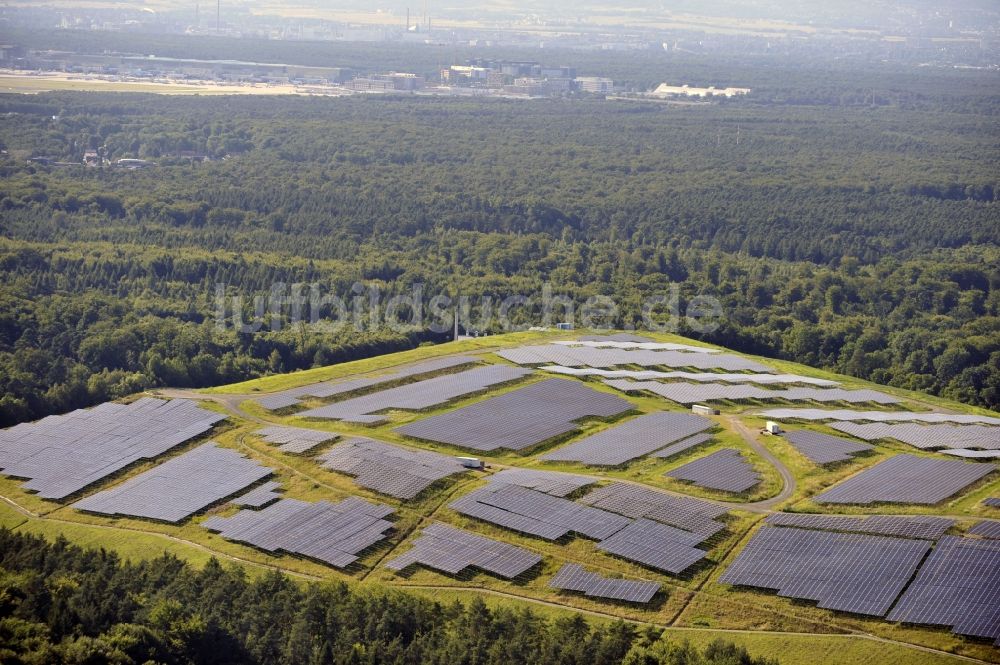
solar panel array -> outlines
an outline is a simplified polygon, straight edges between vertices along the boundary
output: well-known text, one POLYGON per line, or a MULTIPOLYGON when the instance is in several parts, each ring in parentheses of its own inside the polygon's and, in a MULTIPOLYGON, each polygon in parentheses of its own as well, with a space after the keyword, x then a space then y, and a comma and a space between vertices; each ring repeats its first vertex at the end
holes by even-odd
POLYGON ((970 535, 974 535, 990 539, 1000 539, 1000 521, 982 521, 973 526, 968 532, 970 535))
POLYGON ((698 534, 704 541, 725 528, 725 523, 716 520, 727 512, 727 507, 692 497, 668 494, 630 483, 616 482, 590 492, 580 499, 580 503, 635 519, 647 518, 698 534))
POLYGON ((454 356, 428 360, 381 375, 373 377, 362 377, 344 380, 340 379, 303 386, 272 394, 256 400, 257 404, 271 411, 299 405, 303 397, 327 398, 408 378, 477 362, 477 358, 466 356, 454 356))
POLYGON ((582 592, 589 597, 605 598, 636 603, 648 603, 659 589, 661 585, 655 582, 615 579, 606 578, 594 573, 587 572, 581 565, 567 563, 550 579, 548 586, 556 589, 582 592))
POLYGON ((791 513, 773 513, 766 518, 766 522, 773 526, 781 526, 832 531, 848 532, 932 540, 938 539, 955 523, 954 519, 936 516, 907 516, 875 515, 864 517, 791 513))
POLYGON ((132 478, 115 487, 89 496, 73 504, 74 509, 110 515, 125 515, 171 522, 179 522, 194 513, 220 500, 237 492, 272 473, 271 469, 245 457, 235 450, 219 447, 215 442, 208 442, 132 478))
POLYGON ((278 446, 278 450, 286 453, 301 454, 309 451, 323 443, 333 440, 340 435, 333 433, 296 427, 278 426, 268 426, 255 433, 267 442, 278 446))
POLYGON ((554 341, 553 344, 574 347, 629 349, 635 349, 657 351, 681 351, 714 354, 722 352, 718 349, 675 343, 664 343, 647 340, 641 340, 583 339, 578 341, 554 341))
POLYGON ((945 536, 937 545, 893 610, 888 615, 889 620, 921 624, 932 624, 950 626, 953 633, 992 639, 1000 647, 1000 604, 997 600, 1000 589, 1000 541, 945 536))
POLYGON ((687 351, 598 348, 579 346, 573 347, 555 344, 527 346, 497 351, 497 355, 515 364, 526 365, 554 364, 570 367, 596 367, 600 368, 635 365, 645 367, 669 367, 705 369, 721 369, 731 371, 771 372, 770 368, 757 362, 730 354, 687 351))
POLYGON ((459 397, 480 392, 490 387, 522 378, 532 372, 528 370, 501 365, 488 365, 467 370, 457 373, 439 376, 304 411, 297 415, 308 418, 334 419, 363 424, 375 424, 385 422, 387 418, 376 413, 390 409, 419 410, 445 403, 459 397))
POLYGON ((260 508, 280 498, 280 484, 276 481, 269 481, 261 485, 231 501, 235 505, 250 508, 260 508))
POLYGON ((813 378, 794 374, 730 373, 672 371, 668 372, 652 370, 611 370, 582 367, 566 367, 559 365, 547 365, 539 368, 544 371, 578 377, 596 376, 608 379, 631 379, 640 381, 653 380, 676 380, 707 383, 719 382, 723 383, 744 384, 748 383, 764 385, 806 384, 821 387, 837 387, 840 383, 830 380, 813 378))
POLYGON ((475 567, 509 579, 516 578, 543 560, 541 556, 520 548, 439 523, 427 526, 414 542, 412 549, 386 564, 387 568, 398 571, 414 564, 419 564, 451 574, 456 574, 469 567, 475 567))
POLYGON ((0 431, 0 467, 5 475, 30 479, 23 487, 47 499, 62 499, 142 459, 151 459, 210 430, 214 424, 224 419, 225 415, 203 409, 188 400, 165 401, 151 398, 142 398, 128 405, 108 402, 88 410, 80 409, 64 415, 50 416, 36 422, 22 424, 0 431))
POLYGON ((1000 508, 1000 497, 992 497, 984 500, 983 504, 990 507, 1000 508))
POLYGON ((921 449, 958 448, 980 448, 988 450, 1000 450, 1000 428, 980 425, 893 423, 877 422, 873 423, 835 422, 829 425, 837 430, 865 440, 894 439, 921 449))
POLYGON ((931 545, 929 541, 868 535, 765 526, 758 531, 720 578, 720 583, 776 590, 782 596, 817 601, 818 607, 874 616, 884 616, 912 576, 931 545))
POLYGON ((828 464, 848 460, 856 454, 867 451, 874 450, 872 446, 825 434, 807 430, 789 431, 784 434, 785 439, 801 453, 815 463, 820 464, 828 464))
POLYGON ((680 480, 688 481, 701 487, 737 493, 748 490, 760 482, 761 477, 737 449, 724 448, 704 457, 700 458, 667 472, 665 475, 680 480))
POLYGON ((616 342, 639 343, 646 343, 654 341, 647 336, 637 335, 630 333, 614 333, 603 335, 590 335, 580 337, 579 341, 568 342, 572 344, 583 342, 616 342))
POLYGON ((679 574, 705 557, 708 552, 694 547, 704 539, 700 535, 641 517, 597 544, 598 549, 672 574, 679 574))
POLYGON ((848 390, 837 388, 794 387, 779 389, 770 389, 747 384, 734 384, 710 383, 696 384, 681 382, 663 383, 655 381, 634 381, 619 379, 604 380, 605 385, 627 392, 647 391, 681 404, 691 404, 719 400, 748 400, 763 401, 776 400, 891 404, 901 401, 887 394, 872 390, 848 390))
POLYGON ((1000 459, 1000 450, 973 450, 957 448, 950 448, 938 451, 943 454, 968 459, 1000 459))
POLYGON ((653 457, 662 459, 666 459, 701 445, 710 441, 712 437, 710 433, 701 433, 681 440, 666 447, 654 453, 653 457))
POLYGON ((659 450, 665 446, 713 427, 714 421, 698 415, 686 413, 657 412, 643 415, 580 440, 541 456, 542 461, 576 461, 591 465, 617 466, 659 450))
POLYGON ((488 483, 503 483, 521 486, 554 496, 564 497, 581 488, 596 482, 594 478, 558 472, 516 468, 509 468, 490 476, 488 483))
POLYGON ((355 481, 360 486, 401 499, 411 499, 438 480, 451 475, 467 471, 456 458, 428 451, 419 451, 361 437, 356 437, 338 443, 315 459, 325 468, 356 476, 355 481))
POLYGON ((905 411, 861 411, 845 409, 783 408, 777 408, 758 412, 759 416, 774 420, 809 420, 820 421, 825 420, 848 421, 944 423, 971 424, 1000 425, 1000 418, 967 414, 921 413, 905 411))
POLYGON ((490 451, 502 448, 521 450, 577 429, 576 421, 589 416, 607 418, 632 410, 632 404, 618 396, 596 391, 576 381, 560 379, 547 379, 477 403, 400 427, 396 431, 412 437, 483 451, 490 451))
POLYGON ((598 540, 606 538, 627 526, 631 521, 615 514, 576 503, 567 499, 553 496, 520 486, 503 483, 494 483, 475 491, 451 503, 449 507, 464 515, 479 519, 523 533, 549 540, 556 540, 571 532, 598 540))
POLYGON ((882 503, 902 503, 935 504, 957 493, 995 470, 995 465, 915 456, 908 454, 900 454, 883 461, 842 482, 814 498, 819 503, 861 504, 882 503))
POLYGON ((259 511, 243 510, 231 517, 210 517, 203 524, 206 528, 218 532, 226 539, 246 543, 272 553, 281 551, 305 556, 342 569, 357 560, 361 552, 385 538, 387 531, 394 525, 384 518, 393 512, 393 508, 379 504, 374 504, 352 497, 335 504, 325 501, 310 503, 288 498, 282 499, 259 511))

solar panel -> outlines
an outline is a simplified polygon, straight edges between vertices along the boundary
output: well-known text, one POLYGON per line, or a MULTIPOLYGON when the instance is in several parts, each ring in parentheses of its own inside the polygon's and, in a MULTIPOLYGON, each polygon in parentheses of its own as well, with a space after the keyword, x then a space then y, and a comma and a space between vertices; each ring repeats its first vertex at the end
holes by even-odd
POLYGON ((1000 497, 992 497, 984 500, 983 504, 990 507, 1000 508, 1000 497))
POLYGON ((178 523, 192 514, 237 492, 272 473, 271 469, 245 457, 235 450, 219 447, 215 442, 208 442, 126 481, 120 485, 85 498, 72 505, 79 510, 110 515, 125 515, 178 523))
POLYGON ((926 450, 945 448, 963 449, 961 453, 957 451, 949 453, 972 457, 991 457, 1000 452, 1000 428, 980 425, 930 424, 904 423, 870 423, 836 422, 829 425, 835 429, 865 440, 892 439, 926 450), (976 453, 963 450, 966 448, 981 448, 986 450, 976 453))
POLYGON ((615 514, 576 503, 572 501, 515 485, 503 483, 494 483, 475 491, 451 503, 449 507, 460 513, 517 531, 549 540, 556 540, 571 532, 597 540, 608 537, 628 525, 631 520, 615 514))
POLYGON ((477 403, 400 427, 396 431, 411 437, 482 451, 490 451, 502 448, 521 450, 577 429, 575 421, 589 416, 607 418, 625 413, 633 408, 632 404, 618 396, 596 391, 578 382, 561 379, 547 379, 477 403))
POLYGON ((489 477, 488 481, 490 484, 501 483, 516 485, 559 497, 564 497, 581 488, 596 482, 594 478, 559 472, 517 468, 508 468, 501 471, 489 477))
POLYGON ((387 421, 385 416, 373 414, 390 409, 420 410, 448 402, 458 397, 474 394, 494 386, 516 380, 529 375, 532 371, 501 365, 488 365, 453 374, 439 376, 304 411, 298 415, 307 418, 334 419, 365 424, 375 424, 387 421))
POLYGON ((597 547, 602 551, 676 575, 681 573, 705 557, 708 553, 695 547, 703 538, 699 535, 644 518, 640 518, 598 543, 597 547))
POLYGON ((596 368, 565 367, 560 365, 547 365, 539 368, 543 371, 578 377, 595 376, 608 379, 630 379, 638 381, 669 380, 710 383, 718 382, 740 384, 748 383, 766 385, 803 384, 822 387, 839 387, 839 382, 793 374, 735 373, 704 372, 700 373, 679 371, 666 372, 653 370, 608 370, 596 368))
POLYGON ((842 482, 816 497, 815 501, 821 503, 867 504, 884 502, 899 503, 935 504, 957 493, 995 470, 995 465, 914 456, 909 454, 900 454, 881 462, 842 482))
POLYGON ((590 492, 579 500, 580 503, 635 519, 647 518, 698 534, 703 541, 725 528, 725 524, 716 519, 726 514, 727 508, 721 505, 692 497, 669 494, 631 483, 615 482, 590 492))
POLYGON ((325 501, 309 503, 293 499, 282 499, 259 511, 244 510, 231 517, 212 517, 203 522, 203 526, 222 535, 225 539, 246 543, 269 552, 284 552, 301 555, 340 568, 346 567, 357 560, 361 552, 384 539, 392 523, 384 519, 394 511, 391 507, 371 503, 352 497, 336 504, 325 501))
POLYGON ((981 521, 972 527, 968 532, 970 535, 974 535, 990 539, 1000 539, 1000 521, 990 521, 981 521))
POLYGON ((556 344, 548 344, 500 350, 495 353, 514 364, 529 365, 553 364, 571 367, 583 366, 600 368, 635 365, 645 367, 668 367, 706 369, 721 369, 731 371, 772 372, 771 368, 743 357, 722 353, 704 353, 700 347, 698 351, 654 350, 609 348, 596 348, 584 346, 573 347, 556 344))
POLYGON ((939 538, 955 523, 954 519, 935 516, 903 516, 877 515, 861 517, 791 513, 773 513, 766 518, 766 522, 770 525, 822 530, 871 534, 932 540, 939 538))
POLYGON ((268 426, 254 433, 260 436, 267 442, 278 446, 278 450, 288 453, 301 454, 309 451, 323 443, 336 439, 339 435, 332 433, 302 428, 282 426, 268 426))
POLYGON ((850 421, 947 423, 1000 425, 1000 418, 967 414, 921 413, 902 411, 897 412, 869 411, 859 411, 843 409, 830 410, 803 408, 780 408, 761 411, 756 415, 773 420, 827 420, 850 421))
POLYGON ((583 339, 576 341, 555 341, 551 344, 573 347, 626 349, 637 349, 651 351, 679 351, 715 354, 722 352, 718 349, 675 343, 664 343, 641 339, 627 340, 621 339, 617 340, 605 338, 606 339, 583 339))
POLYGON ((607 578, 587 571, 577 564, 564 564, 557 574, 550 579, 548 586, 556 589, 583 592, 586 596, 619 600, 636 603, 648 603, 659 589, 661 585, 656 582, 626 580, 607 578))
POLYGON ((755 472, 752 466, 737 449, 725 448, 667 472, 666 476, 690 482, 701 487, 739 493, 750 489, 761 481, 761 476, 755 472))
POLYGON ((412 549, 386 564, 388 569, 400 571, 411 565, 418 564, 451 574, 456 574, 469 567, 475 567, 509 579, 517 577, 536 565, 542 560, 541 556, 520 548, 439 523, 434 523, 426 528, 414 542, 412 549))
POLYGON ((818 601, 818 607, 874 616, 883 616, 906 585, 932 544, 928 541, 868 535, 765 526, 759 529, 720 578, 720 583, 776 590, 782 596, 818 601))
POLYGON ((781 389, 766 388, 745 384, 702 383, 698 384, 683 382, 662 383, 657 381, 634 381, 619 379, 604 380, 606 385, 625 392, 647 391, 681 404, 692 404, 720 400, 740 401, 744 400, 763 401, 777 400, 866 403, 890 404, 900 402, 898 398, 874 390, 848 390, 837 388, 793 387, 781 389))
POLYGON ((349 379, 340 379, 302 386, 269 395, 256 400, 257 404, 272 411, 299 405, 303 397, 327 398, 378 386, 384 384, 477 362, 477 358, 466 356, 451 356, 427 360, 374 377, 360 377, 349 379))
POLYGON ((685 413, 658 412, 643 415, 590 436, 542 456, 541 460, 554 461, 578 461, 588 465, 616 466, 649 454, 670 444, 715 426, 714 421, 697 415, 685 413))
POLYGON ((251 508, 260 508, 280 498, 280 484, 276 481, 270 481, 261 485, 231 501, 234 505, 251 508))
POLYGON ((820 464, 828 464, 848 460, 857 453, 873 450, 872 446, 855 442, 845 439, 807 430, 789 431, 784 434, 785 439, 801 453, 815 463, 820 464))
POLYGON ((669 458, 708 442, 713 438, 710 433, 702 433, 683 439, 660 450, 654 453, 653 457, 664 459, 669 458))
POLYGON ((945 449, 938 451, 943 454, 968 459, 1000 459, 1000 450, 980 450, 958 449, 945 449))
POLYGON ((953 633, 992 639, 1000 643, 1000 604, 996 601, 1000 590, 1000 541, 945 536, 937 545, 888 617, 892 621, 950 626, 953 633))
POLYGON ((335 444, 330 450, 315 458, 324 468, 353 475, 357 484, 380 493, 402 499, 412 499, 435 482, 450 475, 468 471, 456 458, 428 451, 413 450, 383 442, 361 437, 356 437, 335 444))
POLYGON ((80 409, 64 415, 50 416, 33 423, 26 423, 0 431, 0 465, 5 475, 30 479, 23 487, 46 499, 62 499, 142 459, 152 459, 179 445, 205 433, 227 416, 198 407, 196 403, 186 400, 167 401, 151 398, 142 398, 128 405, 108 402, 88 410, 80 409))

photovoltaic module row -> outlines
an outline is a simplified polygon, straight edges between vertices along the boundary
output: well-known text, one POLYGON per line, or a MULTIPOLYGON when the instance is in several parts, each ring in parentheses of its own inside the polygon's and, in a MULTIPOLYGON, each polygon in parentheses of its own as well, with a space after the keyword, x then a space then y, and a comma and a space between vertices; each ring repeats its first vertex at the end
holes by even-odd
POLYGON ((968 532, 968 534, 990 539, 1000 539, 1000 521, 995 521, 985 520, 987 521, 982 521, 973 526, 968 532))
POLYGON ((967 414, 921 413, 902 411, 891 412, 887 411, 859 411, 847 409, 783 408, 764 410, 756 415, 773 420, 847 421, 945 423, 1000 425, 1000 418, 967 414))
POLYGON ((238 497, 230 502, 237 506, 251 508, 260 508, 280 498, 281 498, 280 487, 280 483, 276 481, 269 481, 238 497))
POLYGON ((817 503, 865 504, 878 503, 898 503, 935 504, 955 494, 994 471, 996 467, 991 464, 976 463, 900 454, 883 461, 836 485, 814 498, 817 503))
POLYGON ((888 616, 889 620, 919 624, 930 624, 950 626, 953 633, 991 639, 1000 647, 1000 604, 996 601, 1000 595, 1000 541, 945 536, 939 542, 901 598, 888 616))
POLYGON ((766 521, 769 525, 821 530, 860 533, 931 540, 939 539, 955 522, 953 518, 935 516, 905 516, 875 515, 863 517, 790 513, 775 513, 767 516, 766 521))
POLYGON ((1000 450, 1000 427, 976 425, 898 423, 874 423, 834 422, 829 426, 837 430, 865 440, 894 439, 921 449, 930 450, 945 448, 980 448, 988 450, 1000 450))
POLYGON ((708 369, 721 369, 731 371, 772 372, 771 368, 751 360, 730 354, 684 351, 578 347, 571 347, 555 344, 549 344, 500 350, 496 354, 513 363, 523 365, 545 365, 552 364, 570 367, 589 367, 604 368, 620 366, 665 367, 708 369))
POLYGON ((679 371, 666 372, 653 370, 609 370, 594 368, 565 367, 558 365, 547 365, 539 368, 544 371, 578 377, 596 376, 607 379, 630 379, 638 381, 673 380, 708 383, 720 383, 772 385, 804 384, 822 387, 839 387, 839 382, 792 374, 740 373, 727 373, 705 372, 699 373, 679 371))
POLYGON ((666 476, 690 482, 701 487, 737 493, 748 490, 760 482, 762 478, 754 469, 751 463, 736 449, 724 448, 704 457, 700 458, 667 472, 666 476))
POLYGON ((243 510, 231 517, 211 517, 202 524, 205 528, 218 532, 226 539, 246 543, 269 552, 285 552, 305 556, 339 568, 346 567, 358 559, 361 552, 385 538, 393 523, 383 519, 393 512, 393 508, 379 504, 374 504, 352 497, 335 504, 324 501, 309 503, 293 499, 282 499, 261 510, 243 510))
POLYGON ((62 499, 140 460, 154 458, 181 444, 208 432, 224 415, 203 409, 193 402, 185 400, 166 401, 152 398, 142 398, 128 405, 108 402, 88 410, 80 409, 64 415, 50 416, 36 422, 22 424, 0 431, 0 467, 5 475, 30 479, 23 487, 46 499, 62 499))
POLYGON ((126 481, 120 485, 85 498, 73 504, 76 509, 95 513, 141 517, 175 523, 208 506, 236 493, 272 473, 272 469, 261 465, 234 450, 220 447, 213 442, 208 442, 126 481))
POLYGON ((529 375, 532 371, 501 365, 488 365, 456 373, 439 376, 303 411, 298 416, 309 418, 334 419, 363 424, 378 424, 388 420, 385 416, 375 414, 390 409, 395 409, 416 411, 446 403, 456 398, 480 392, 490 387, 516 380, 529 375))
POLYGON ((608 466, 617 466, 659 450, 670 444, 713 427, 714 421, 694 414, 682 413, 658 412, 643 415, 590 436, 544 455, 540 459, 550 461, 576 461, 591 465, 608 466))
POLYGON ((605 348, 624 349, 637 349, 651 351, 680 351, 715 354, 720 353, 722 350, 677 343, 665 343, 661 342, 633 340, 589 339, 582 339, 577 341, 567 340, 555 341, 551 344, 572 347, 605 348))
POLYGON ((640 518, 598 543, 597 547, 602 551, 673 574, 679 574, 705 557, 708 553, 696 547, 703 539, 701 535, 679 529, 644 518, 640 518))
POLYGON ((816 464, 827 464, 849 460, 855 455, 862 452, 873 450, 873 446, 868 445, 829 435, 808 430, 787 431, 783 436, 796 449, 816 464))
POLYGON ((296 427, 280 426, 269 426, 255 432, 256 436, 261 436, 266 442, 278 446, 279 451, 295 454, 303 454, 322 444, 337 438, 338 434, 296 427))
POLYGON ((948 448, 937 451, 943 454, 968 459, 1000 459, 1000 450, 975 450, 955 448, 948 448))
POLYGON ((818 607, 874 616, 884 616, 912 576, 931 545, 931 541, 766 526, 759 529, 720 578, 720 583, 776 590, 780 596, 818 601, 818 607))
POLYGON ((996 508, 1000 508, 1000 497, 993 497, 984 499, 983 504, 987 506, 996 508))
POLYGON ((549 581, 548 586, 557 589, 581 592, 590 597, 613 599, 636 603, 648 603, 659 589, 661 585, 655 582, 615 579, 603 577, 597 574, 588 572, 580 565, 567 563, 563 565, 556 575, 549 581))
POLYGON ((468 471, 456 458, 428 451, 413 450, 383 442, 361 437, 356 437, 335 444, 331 449, 315 459, 325 468, 353 475, 357 484, 380 493, 402 499, 412 499, 436 481, 448 476, 468 471))
POLYGON ((469 567, 475 567, 508 579, 516 578, 543 560, 541 556, 520 548, 439 523, 434 523, 426 528, 414 542, 411 550, 387 563, 386 567, 392 570, 400 571, 411 565, 418 564, 454 575, 469 567))
POLYGON ((634 408, 631 403, 617 396, 596 391, 577 381, 558 379, 547 379, 477 403, 400 427, 396 431, 408 436, 483 451, 490 451, 500 449, 522 450, 577 429, 576 421, 586 417, 606 418, 622 414, 634 408))
POLYGON ((503 527, 549 540, 556 540, 571 532, 597 540, 605 538, 627 526, 631 521, 618 515, 519 486, 502 483, 494 483, 473 492, 449 504, 450 508, 464 515, 486 521, 503 527))
POLYGON ((295 388, 265 396, 256 400, 259 405, 268 410, 276 410, 300 405, 302 397, 328 398, 412 377, 452 368, 477 362, 477 358, 466 356, 454 356, 428 360, 373 377, 361 377, 350 379, 339 379, 295 388))
POLYGON ((704 540, 725 528, 725 524, 716 520, 727 513, 727 507, 692 497, 669 494, 629 483, 615 482, 590 492, 579 500, 580 503, 635 519, 647 518, 697 534, 704 540))
POLYGON ((745 384, 700 383, 696 384, 681 382, 662 383, 655 381, 634 381, 618 379, 604 380, 606 385, 625 392, 648 391, 669 400, 682 404, 692 404, 720 400, 746 400, 763 401, 776 400, 891 404, 900 402, 898 398, 873 390, 848 390, 836 388, 793 387, 780 389, 766 388, 745 384))
POLYGON ((488 484, 509 484, 516 485, 559 497, 564 497, 581 488, 596 482, 594 478, 566 473, 516 468, 509 468, 501 471, 489 477, 488 484))
POLYGON ((653 457, 661 459, 666 459, 687 451, 710 441, 713 436, 709 433, 701 433, 681 440, 653 453, 653 457))

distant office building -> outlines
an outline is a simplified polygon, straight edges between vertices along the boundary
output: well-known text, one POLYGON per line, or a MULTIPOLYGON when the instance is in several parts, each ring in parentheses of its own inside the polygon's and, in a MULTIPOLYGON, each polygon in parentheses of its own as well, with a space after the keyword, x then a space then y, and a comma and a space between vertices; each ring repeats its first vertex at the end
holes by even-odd
POLYGON ((598 93, 611 93, 614 89, 614 83, 612 79, 597 77, 577 77, 574 81, 577 89, 583 92, 598 93))

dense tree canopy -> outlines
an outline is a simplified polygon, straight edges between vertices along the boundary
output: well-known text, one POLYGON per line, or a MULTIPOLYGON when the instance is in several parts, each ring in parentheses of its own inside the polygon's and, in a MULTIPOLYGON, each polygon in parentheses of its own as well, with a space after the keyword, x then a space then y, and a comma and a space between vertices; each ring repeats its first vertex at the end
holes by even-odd
MULTIPOLYGON (((609 323, 620 328, 640 324, 642 302, 678 283, 684 303, 697 294, 717 296, 725 308, 723 325, 703 338, 742 350, 801 361, 849 374, 996 408, 1000 403, 1000 274, 997 163, 996 123, 974 104, 956 112, 944 100, 927 99, 929 107, 832 105, 801 81, 802 104, 743 101, 728 104, 684 106, 576 99, 522 102, 393 97, 331 98, 183 98, 105 94, 56 94, 0 97, 0 140, 8 153, 0 168, 0 422, 11 423, 164 384, 199 386, 334 362, 441 338, 425 331, 347 330, 333 336, 295 327, 250 334, 216 330, 214 296, 217 283, 249 301, 278 283, 319 283, 329 293, 348 294, 355 281, 378 285, 387 295, 425 284, 425 291, 494 297, 538 294, 544 283, 579 302, 597 293, 615 298, 619 310, 609 323), (159 166, 137 170, 29 165, 32 155, 79 162, 85 150, 101 146, 111 156, 153 159, 159 166), (207 154, 213 161, 191 162, 190 153, 207 154)), ((957 73, 951 81, 956 99, 977 97, 978 84, 957 73)), ((854 81, 845 75, 825 84, 846 91, 854 81)))
POLYGON ((143 664, 236 663, 365 665, 379 663, 462 665, 731 665, 773 665, 776 661, 752 657, 743 649, 718 640, 703 651, 665 639, 656 628, 641 629, 622 622, 591 627, 580 615, 550 621, 528 610, 491 609, 477 596, 465 604, 446 605, 404 593, 352 588, 344 583, 299 584, 276 570, 251 581, 241 568, 225 568, 214 558, 200 571, 167 554, 152 561, 123 562, 111 552, 80 549, 61 539, 51 544, 41 538, 0 529, 0 661, 12 664, 65 665, 89 663, 143 664))

